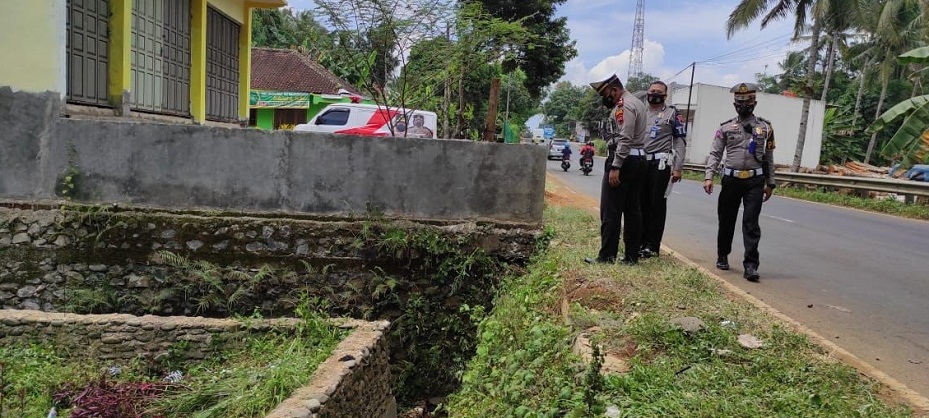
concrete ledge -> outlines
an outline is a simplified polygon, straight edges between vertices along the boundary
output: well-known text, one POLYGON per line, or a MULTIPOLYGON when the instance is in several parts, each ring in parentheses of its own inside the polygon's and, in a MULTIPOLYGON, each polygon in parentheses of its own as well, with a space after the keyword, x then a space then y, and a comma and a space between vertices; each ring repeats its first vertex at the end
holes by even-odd
POLYGON ((406 218, 509 221, 541 224, 543 210, 546 149, 528 144, 506 144, 453 140, 360 137, 356 136, 155 123, 142 121, 85 120, 59 117, 60 99, 54 94, 32 94, 0 88, 0 184, 0 198, 46 199, 66 196, 74 201, 141 204, 176 208, 205 207, 231 210, 292 211, 318 214, 359 214, 371 212, 406 218))
MULTIPOLYGON (((291 318, 258 320, 247 323, 230 319, 214 319, 199 317, 181 317, 137 316, 122 314, 82 315, 24 310, 0 310, 0 341, 4 344, 41 342, 85 347, 77 352, 80 356, 105 360, 131 360, 144 353, 157 356, 168 351, 172 345, 182 341, 187 343, 187 350, 182 354, 190 361, 202 360, 218 349, 229 348, 230 344, 218 344, 214 337, 229 341, 246 334, 292 329, 300 320, 291 318)), ((340 342, 330 357, 320 364, 307 385, 296 390, 271 413, 267 418, 352 417, 396 417, 396 402, 390 386, 387 345, 384 332, 389 326, 388 321, 370 322, 347 319, 333 319, 337 326, 351 330, 348 336, 340 342)))

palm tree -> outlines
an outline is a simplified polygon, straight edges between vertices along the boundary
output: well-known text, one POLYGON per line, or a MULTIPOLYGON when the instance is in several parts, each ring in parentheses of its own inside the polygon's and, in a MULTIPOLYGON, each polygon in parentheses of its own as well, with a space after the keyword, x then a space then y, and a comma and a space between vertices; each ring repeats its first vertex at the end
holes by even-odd
MULTIPOLYGON (((871 2, 881 9, 876 19, 870 19, 868 30, 874 35, 871 39, 862 55, 870 57, 878 64, 877 71, 881 84, 881 92, 875 114, 875 120, 881 115, 886 97, 889 82, 899 72, 896 57, 918 45, 913 44, 920 38, 915 36, 920 29, 919 25, 922 21, 921 0, 887 0, 882 2, 871 2)), ((865 154, 864 163, 869 163, 876 145, 877 131, 873 129, 865 154)))
POLYGON ((812 19, 811 44, 808 50, 809 56, 807 61, 806 82, 796 149, 792 166, 792 171, 797 172, 801 163, 807 128, 811 98, 813 93, 815 69, 819 48, 819 40, 824 22, 833 10, 853 9, 858 7, 858 0, 741 0, 729 17, 726 24, 727 35, 730 39, 735 32, 748 26, 760 16, 766 12, 761 21, 761 28, 766 27, 771 21, 787 17, 793 12, 795 20, 794 29, 794 38, 799 38, 804 32, 808 16, 812 19))
POLYGON ((826 102, 828 97, 828 93, 835 67, 835 61, 840 50, 847 50, 849 37, 857 35, 851 30, 861 22, 862 18, 859 7, 840 9, 829 6, 827 15, 825 17, 825 27, 828 46, 826 55, 825 74, 821 101, 826 102))
MULTIPOLYGON (((873 135, 903 118, 903 123, 896 133, 883 148, 881 153, 890 158, 900 157, 905 168, 915 164, 922 164, 929 163, 929 109, 929 95, 922 95, 913 97, 894 106, 878 118, 868 129, 873 135)), ((903 54, 899 58, 901 63, 908 64, 929 64, 929 47, 921 47, 903 54)), ((870 153, 873 144, 868 147, 870 153)))

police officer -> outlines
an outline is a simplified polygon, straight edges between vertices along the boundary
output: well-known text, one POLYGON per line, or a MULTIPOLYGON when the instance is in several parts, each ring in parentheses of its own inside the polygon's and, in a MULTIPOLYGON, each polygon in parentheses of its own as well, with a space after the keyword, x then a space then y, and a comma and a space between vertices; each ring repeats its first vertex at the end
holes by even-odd
POLYGON ((626 227, 623 234, 625 249, 623 264, 634 264, 638 261, 641 244, 642 217, 640 200, 642 183, 646 164, 645 159, 644 142, 647 130, 647 107, 632 94, 626 91, 617 76, 614 75, 605 80, 589 84, 598 92, 604 106, 611 109, 611 114, 604 128, 604 135, 609 151, 604 170, 601 192, 600 212, 601 216, 601 246, 597 259, 585 258, 587 262, 612 263, 617 257, 622 218, 625 217, 626 227))
POLYGON ((762 203, 770 198, 775 187, 773 152, 775 148, 774 132, 770 122, 754 115, 757 86, 750 83, 739 83, 730 90, 734 95, 734 106, 738 116, 721 124, 715 135, 706 166, 704 189, 708 195, 713 191, 713 176, 725 154, 724 167, 722 173, 722 187, 718 201, 718 212, 719 226, 717 240, 718 259, 716 265, 720 270, 729 270, 728 255, 731 251, 733 236, 740 203, 744 205, 742 228, 745 250, 743 262, 744 278, 755 283, 760 279, 758 246, 761 234, 758 221, 762 203))
POLYGON ((681 180, 683 164, 686 150, 686 135, 683 120, 674 107, 665 104, 668 86, 660 81, 654 81, 649 87, 646 97, 648 104, 647 119, 649 126, 644 148, 647 165, 642 191, 643 239, 640 254, 640 258, 650 258, 658 255, 664 230, 667 211, 667 192, 670 182, 677 182, 681 180))

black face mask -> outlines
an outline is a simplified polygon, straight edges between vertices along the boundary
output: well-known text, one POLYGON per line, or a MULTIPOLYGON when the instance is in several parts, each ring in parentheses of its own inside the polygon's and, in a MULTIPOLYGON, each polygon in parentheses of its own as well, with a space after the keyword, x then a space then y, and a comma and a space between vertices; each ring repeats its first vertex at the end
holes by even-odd
POLYGON ((647 99, 648 103, 653 104, 661 104, 665 102, 666 94, 652 93, 648 93, 647 95, 647 99))
POLYGON ((610 96, 606 96, 602 97, 602 105, 608 108, 613 108, 616 104, 614 99, 610 96))
POLYGON ((752 115, 755 107, 755 103, 749 104, 734 103, 734 106, 737 113, 741 118, 745 118, 752 115))

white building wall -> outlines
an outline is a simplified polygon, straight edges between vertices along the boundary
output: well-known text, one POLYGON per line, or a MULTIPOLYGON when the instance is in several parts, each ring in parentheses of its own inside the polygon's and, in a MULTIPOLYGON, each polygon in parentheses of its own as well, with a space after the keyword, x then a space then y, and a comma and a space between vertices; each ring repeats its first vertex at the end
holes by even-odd
MULTIPOLYGON (((694 120, 691 124, 688 139, 688 149, 686 161, 692 163, 703 164, 708 156, 713 138, 721 123, 735 117, 731 88, 698 83, 694 87, 691 108, 694 112, 694 120)), ((755 114, 770 121, 774 129, 777 148, 774 153, 776 164, 790 165, 793 161, 801 117, 803 99, 758 92, 755 114)), ((810 107, 810 114, 801 166, 813 168, 818 165, 821 151, 824 109, 824 103, 818 100, 812 100, 810 107)), ((687 86, 675 90, 672 102, 682 111, 687 107, 687 86)))

